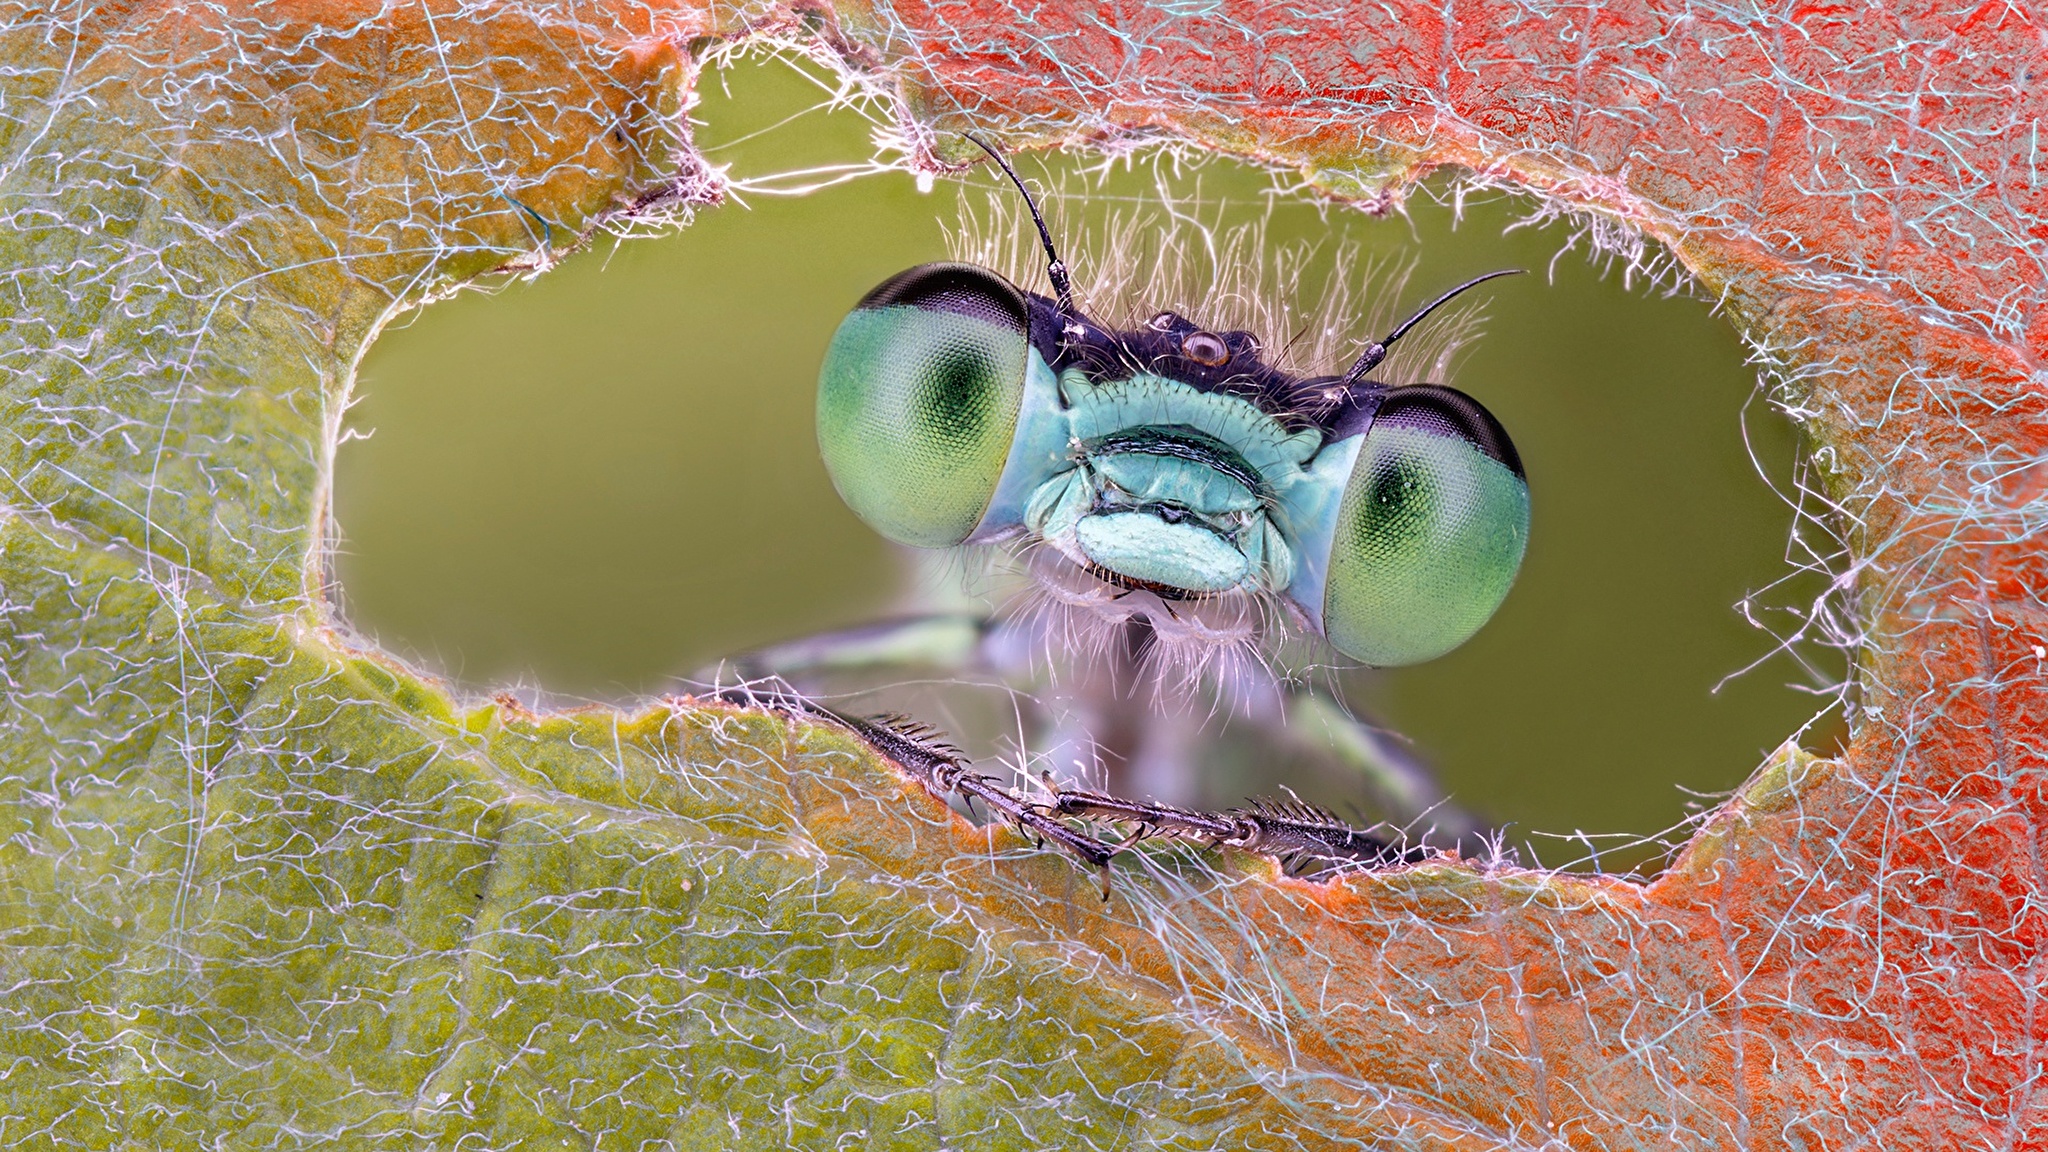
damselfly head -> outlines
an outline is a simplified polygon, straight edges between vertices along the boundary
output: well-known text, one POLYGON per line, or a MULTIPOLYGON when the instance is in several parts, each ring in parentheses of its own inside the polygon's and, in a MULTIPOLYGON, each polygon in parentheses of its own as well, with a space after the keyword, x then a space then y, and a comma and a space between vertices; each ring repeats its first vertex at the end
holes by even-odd
POLYGON ((1054 294, 1029 292, 989 267, 965 261, 921 265, 890 278, 859 302, 834 336, 821 371, 817 413, 823 459, 848 506, 887 538, 921 547, 1007 543, 1024 554, 1049 603, 1106 623, 1133 624, 1172 647, 1238 647, 1290 620, 1354 659, 1373 665, 1416 664, 1467 640, 1497 609, 1517 574, 1528 536, 1529 496, 1520 459, 1504 429, 1476 400, 1440 384, 1392 386, 1372 376, 1390 348, 1433 309, 1490 275, 1454 288, 1346 363, 1297 372, 1281 366, 1293 344, 1288 333, 1207 326, 1183 306, 1157 308, 1135 321, 1084 312, 1036 206, 1025 192, 1054 294))

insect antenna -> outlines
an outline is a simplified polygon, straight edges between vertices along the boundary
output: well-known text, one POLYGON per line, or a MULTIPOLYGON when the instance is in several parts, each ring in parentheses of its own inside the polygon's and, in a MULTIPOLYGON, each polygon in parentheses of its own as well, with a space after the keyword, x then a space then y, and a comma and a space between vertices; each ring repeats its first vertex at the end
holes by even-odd
POLYGON ((1369 346, 1342 378, 1342 385, 1348 389, 1361 381, 1365 374, 1384 361, 1392 344, 1411 330, 1435 310, 1463 292, 1489 280, 1509 275, 1525 273, 1523 269, 1507 269, 1484 274, 1455 287, 1421 309, 1397 327, 1391 334, 1369 346))
POLYGON ((1075 314, 1068 268, 1060 258, 1038 205, 1026 185, 1000 152, 973 134, 962 132, 963 136, 990 156, 1001 168, 1022 194, 1035 224, 1048 259, 1048 278, 1054 289, 1059 310, 1063 316, 1071 316, 1075 314))

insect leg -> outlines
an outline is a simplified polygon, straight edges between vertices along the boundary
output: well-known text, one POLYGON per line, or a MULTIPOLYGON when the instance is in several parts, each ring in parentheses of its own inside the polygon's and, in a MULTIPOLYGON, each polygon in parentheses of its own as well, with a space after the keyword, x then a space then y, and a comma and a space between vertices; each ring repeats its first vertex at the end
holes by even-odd
POLYGON ((984 663, 982 648, 993 625, 985 614, 966 612, 935 612, 912 615, 819 634, 737 655, 724 663, 744 678, 775 676, 790 679, 829 673, 893 667, 925 667, 966 670, 984 663))
POLYGON ((794 693, 772 688, 742 687, 720 691, 716 697, 728 703, 764 708, 849 729, 940 797, 955 794, 979 802, 1027 834, 1056 844, 1100 873, 1105 901, 1109 893, 1108 863, 1128 846, 1108 843, 1078 832, 1050 816, 1038 806, 1014 794, 994 778, 968 769, 960 753, 937 739, 928 729, 897 717, 871 719, 840 713, 807 700, 794 693))
POLYGON ((1353 826, 1325 810, 1295 801, 1260 801, 1218 813, 1126 800, 1101 793, 1057 790, 1047 808, 1062 815, 1098 818, 1140 826, 1137 839, 1162 834, 1274 856, 1291 868, 1311 859, 1375 867, 1418 862, 1434 857, 1437 851, 1426 846, 1403 846, 1353 826))
POLYGON ((1212 845, 1228 841, 1242 832, 1237 823, 1226 816, 1215 815, 1169 805, 1137 802, 1098 792, 1052 788, 1052 800, 1044 807, 1065 816, 1106 819, 1140 827, 1137 840, 1160 834, 1197 840, 1212 845))
POLYGON ((1310 858, 1375 867, 1417 863, 1435 857, 1439 851, 1426 845, 1407 845, 1355 827, 1326 810, 1297 801, 1258 800, 1225 813, 1223 818, 1234 821, 1241 833, 1224 843, 1244 850, 1297 859, 1310 858))
POLYGON ((815 710, 851 729, 941 795, 955 793, 978 800, 1022 830, 1055 843, 1093 867, 1102 868, 1124 848, 1083 835, 1049 817, 1035 805, 1017 796, 994 778, 968 769, 957 751, 930 738, 930 733, 893 718, 873 720, 843 715, 813 706, 815 710))

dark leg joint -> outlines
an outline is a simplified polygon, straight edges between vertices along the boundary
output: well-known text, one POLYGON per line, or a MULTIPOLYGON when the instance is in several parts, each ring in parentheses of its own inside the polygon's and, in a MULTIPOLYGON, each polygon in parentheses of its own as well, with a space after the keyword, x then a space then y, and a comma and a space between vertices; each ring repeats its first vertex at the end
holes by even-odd
POLYGON ((1196 839, 1212 845, 1235 839, 1241 831, 1238 822, 1226 817, 1164 805, 1134 802, 1105 794, 1085 791, 1055 790, 1053 800, 1048 807, 1062 815, 1102 818, 1141 826, 1140 838, 1160 833, 1196 839))
POLYGON ((992 810, 1001 814, 1016 827, 1055 843, 1093 867, 1102 868, 1125 848, 1077 833, 1045 813, 1037 806, 1018 798, 991 778, 975 773, 963 773, 955 785, 955 790, 978 798, 992 810))

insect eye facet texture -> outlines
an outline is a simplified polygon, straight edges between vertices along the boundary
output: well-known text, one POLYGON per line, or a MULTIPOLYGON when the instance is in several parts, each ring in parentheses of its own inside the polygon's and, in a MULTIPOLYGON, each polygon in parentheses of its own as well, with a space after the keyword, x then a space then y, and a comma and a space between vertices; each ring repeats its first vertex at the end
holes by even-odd
POLYGON ((1406 665, 1431 660, 1462 644, 1488 620, 1503 601, 1519 569, 1528 538, 1530 501, 1519 459, 1501 426, 1478 403, 1451 389, 1427 386, 1394 390, 1386 400, 1368 432, 1345 491, 1332 544, 1323 616, 1326 636, 1343 653, 1374 666, 1406 665))
POLYGON ((969 264, 930 264, 899 274, 870 293, 842 323, 830 344, 821 373, 816 422, 823 459, 840 494, 861 518, 891 540, 914 546, 942 547, 960 543, 974 531, 993 497, 1010 448, 1022 400, 1029 350, 1027 309, 1021 293, 1001 277, 969 264))

